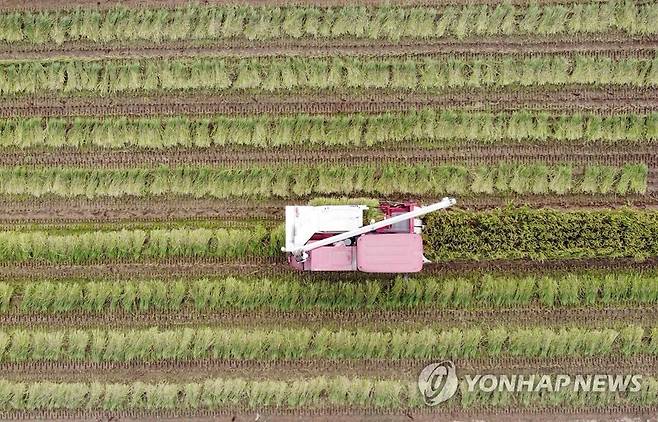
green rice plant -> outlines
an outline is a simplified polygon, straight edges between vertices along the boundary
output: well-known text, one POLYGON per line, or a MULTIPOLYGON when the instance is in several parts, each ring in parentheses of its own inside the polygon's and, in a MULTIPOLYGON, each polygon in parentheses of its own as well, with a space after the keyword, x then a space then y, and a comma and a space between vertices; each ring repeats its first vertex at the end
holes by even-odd
POLYGON ((465 140, 470 142, 491 143, 515 141, 522 142, 570 142, 575 140, 616 142, 620 141, 651 142, 658 139, 658 121, 655 113, 643 114, 619 114, 610 116, 582 113, 571 115, 538 113, 526 110, 496 113, 456 110, 446 111, 430 109, 398 113, 334 115, 323 116, 300 114, 292 116, 216 116, 208 118, 198 118, 185 116, 169 117, 127 117, 25 118, 0 119, 0 146, 11 148, 51 147, 142 148, 203 147, 233 145, 244 145, 258 147, 278 147, 286 145, 300 145, 306 147, 341 145, 358 146, 405 142, 411 142, 420 146, 438 146, 465 140), (568 134, 560 128, 562 119, 573 123, 568 134), (628 130, 629 125, 635 128, 632 132, 628 130))
POLYGON ((523 208, 508 208, 482 212, 454 211, 430 214, 424 220, 425 255, 431 260, 442 261, 460 259, 529 259, 540 260, 561 258, 602 257, 634 257, 640 259, 658 254, 658 213, 630 209, 586 211, 558 211, 546 209, 534 210, 523 208))
MULTIPOLYGON (((350 166, 324 165, 285 165, 274 167, 173 167, 116 169, 20 167, 0 168, 0 194, 13 195, 78 197, 83 196, 90 198, 103 197, 180 195, 184 196, 224 198, 233 197, 294 197, 298 194, 329 194, 352 195, 359 192, 368 195, 388 196, 393 194, 436 195, 454 194, 463 195, 486 192, 503 193, 508 191, 520 195, 555 193, 569 193, 568 186, 577 184, 582 192, 606 194, 621 182, 626 183, 617 189, 631 193, 646 189, 647 177, 630 177, 646 170, 646 165, 628 165, 625 169, 627 177, 622 180, 616 176, 621 169, 594 165, 587 166, 582 180, 570 181, 569 166, 550 167, 541 163, 529 164, 501 163, 495 166, 480 166, 473 168, 457 165, 428 166, 423 164, 405 165, 398 164, 350 166), (627 188, 632 182, 634 188, 632 192, 627 188)), ((153 243, 158 241, 157 232, 153 232, 153 243)), ((196 240, 203 244, 203 237, 196 240)), ((200 231, 194 233, 202 236, 200 231)))
MULTIPOLYGON (((652 71, 655 61, 651 59, 620 58, 614 60, 604 56, 570 56, 551 55, 538 57, 508 56, 478 58, 429 58, 421 59, 341 57, 332 58, 270 57, 235 59, 221 58, 189 58, 102 60, 96 61, 85 60, 33 61, 7 62, 0 64, 0 95, 10 96, 55 94, 66 95, 90 94, 103 96, 197 90, 222 92, 226 90, 280 92, 315 90, 345 90, 364 89, 421 90, 435 92, 472 86, 493 87, 583 84, 596 86, 623 85, 650 87, 656 85, 652 71), (487 68, 487 73, 471 73, 470 69, 476 66, 487 68), (67 77, 54 79, 49 76, 53 73, 63 73, 67 77), (199 69, 217 69, 221 76, 209 71, 204 73, 199 69), (425 76, 429 72, 439 72, 431 79, 425 76)), ((569 139, 574 139, 568 126, 562 132, 569 139)), ((574 122, 573 127, 578 128, 583 122, 574 122)))

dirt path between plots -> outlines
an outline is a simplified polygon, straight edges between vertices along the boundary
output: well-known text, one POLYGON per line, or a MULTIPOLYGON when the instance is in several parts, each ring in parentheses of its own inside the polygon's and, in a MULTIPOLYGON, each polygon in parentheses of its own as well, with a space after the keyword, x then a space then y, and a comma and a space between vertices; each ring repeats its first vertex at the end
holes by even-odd
POLYGON ((210 56, 239 57, 297 56, 308 57, 319 57, 339 55, 362 56, 438 56, 448 54, 463 57, 515 54, 522 56, 561 53, 567 55, 589 53, 601 54, 615 58, 653 58, 658 44, 658 39, 646 38, 633 38, 621 33, 586 36, 564 37, 565 36, 523 38, 517 37, 491 37, 461 41, 456 39, 422 40, 404 39, 399 41, 335 39, 320 40, 314 39, 259 41, 224 39, 201 41, 184 41, 159 43, 149 42, 138 42, 105 44, 79 41, 56 45, 51 43, 42 45, 21 43, 0 44, 0 60, 25 60, 63 58, 67 59, 84 58, 107 59, 200 57, 210 56))
MULTIPOLYGON (((160 198, 100 198, 93 200, 84 199, 34 198, 18 200, 0 196, 0 225, 6 225, 3 229, 10 230, 14 224, 43 224, 62 225, 78 223, 113 223, 210 220, 253 220, 282 221, 284 217, 284 209, 286 205, 305 204, 309 198, 281 200, 255 201, 235 199, 215 199, 177 198, 166 197, 160 198)), ((638 195, 626 196, 604 195, 582 195, 554 196, 550 195, 507 197, 490 197, 460 198, 459 209, 484 210, 505 206, 514 203, 538 208, 547 207, 558 209, 607 209, 625 207, 631 207, 658 211, 658 195, 638 195)), ((415 197, 426 204, 442 198, 429 197, 415 197)), ((391 196, 387 200, 402 201, 409 198, 391 196)))
POLYGON ((98 327, 146 327, 156 325, 162 328, 208 325, 272 328, 281 326, 314 328, 329 327, 343 328, 354 327, 377 329, 403 325, 411 329, 432 326, 444 328, 449 327, 495 327, 499 325, 514 326, 557 326, 574 325, 593 328, 621 326, 631 323, 652 326, 658 324, 658 306, 635 306, 596 308, 546 308, 538 303, 531 306, 521 306, 514 308, 455 310, 421 308, 398 310, 371 309, 354 311, 344 310, 315 310, 282 311, 262 309, 246 310, 225 309, 220 311, 198 312, 191 307, 173 312, 138 312, 130 313, 119 310, 101 313, 76 312, 58 313, 0 313, 0 324, 5 327, 32 327, 36 326, 61 327, 73 326, 98 327))
POLYGON ((0 105, 0 117, 39 116, 49 117, 78 116, 137 116, 160 115, 197 115, 220 114, 237 115, 267 113, 272 114, 290 114, 294 113, 327 114, 360 112, 377 113, 412 110, 425 107, 457 107, 475 110, 503 111, 524 108, 558 111, 562 112, 595 110, 603 114, 621 112, 649 112, 658 109, 658 89, 611 88, 599 89, 569 87, 558 90, 543 89, 538 90, 520 89, 487 92, 477 91, 456 93, 446 92, 439 95, 406 93, 390 94, 360 94, 302 95, 298 94, 284 95, 190 95, 151 97, 146 96, 134 97, 90 98, 38 98, 4 99, 0 105))
MULTIPOLYGON (((402 379, 415 380, 422 368, 438 359, 380 359, 340 360, 318 359, 288 360, 235 360, 213 359, 189 361, 137 362, 120 363, 114 362, 50 362, 2 363, 0 367, 4 379, 26 382, 43 380, 46 373, 49 381, 68 382, 96 381, 107 382, 200 382, 209 378, 273 379, 282 380, 324 376, 328 377, 345 375, 383 379, 402 379)), ((622 357, 503 358, 452 359, 460 376, 475 374, 567 374, 579 375, 596 374, 637 374, 654 377, 658 372, 658 359, 651 356, 622 357)))
MULTIPOLYGON (((127 7, 175 7, 186 6, 190 3, 186 0, 110 0, 106 1, 92 0, 69 0, 65 2, 58 0, 40 0, 36 1, 12 0, 0 0, 0 10, 61 10, 72 9, 80 7, 104 10, 119 5, 127 7)), ((323 7, 359 5, 373 6, 382 5, 423 6, 441 7, 447 5, 459 5, 472 4, 472 0, 204 0, 200 3, 207 5, 223 5, 228 4, 264 6, 314 5, 323 7)), ((534 4, 567 4, 596 2, 603 3, 608 0, 535 0, 531 2, 527 0, 510 0, 511 4, 519 5, 534 4)), ((478 0, 476 4, 485 4, 494 5, 499 4, 499 0, 478 0)), ((639 0, 639 4, 644 3, 639 0)))
MULTIPOLYGON (((157 261, 92 263, 83 265, 69 264, 56 264, 32 262, 24 263, 0 263, 0 279, 41 279, 116 277, 121 278, 134 277, 170 279, 183 276, 188 277, 239 275, 244 277, 295 274, 300 274, 288 265, 284 256, 273 258, 245 258, 229 260, 215 259, 165 259, 157 261)), ((472 261, 457 261, 426 264, 419 275, 446 275, 485 271, 515 274, 551 272, 564 270, 615 269, 652 269, 658 267, 658 257, 650 257, 641 262, 632 258, 582 258, 539 261, 520 260, 472 261)), ((312 280, 345 280, 390 279, 395 278, 396 274, 371 274, 355 272, 339 273, 304 273, 303 277, 312 280)))
POLYGON ((0 166, 68 166, 98 168, 147 167, 156 168, 162 165, 177 166, 206 165, 235 166, 326 165, 357 166, 391 164, 418 164, 437 165, 448 164, 474 166, 485 164, 496 164, 501 162, 558 164, 571 163, 575 165, 600 164, 619 167, 631 163, 644 163, 651 169, 658 167, 658 146, 638 143, 622 145, 599 143, 556 145, 550 149, 543 145, 514 144, 510 145, 469 145, 465 143, 457 146, 431 148, 418 148, 409 143, 399 146, 383 145, 379 148, 340 147, 316 148, 293 145, 277 148, 210 147, 201 149, 131 150, 86 150, 60 148, 38 152, 30 150, 0 153, 0 166))

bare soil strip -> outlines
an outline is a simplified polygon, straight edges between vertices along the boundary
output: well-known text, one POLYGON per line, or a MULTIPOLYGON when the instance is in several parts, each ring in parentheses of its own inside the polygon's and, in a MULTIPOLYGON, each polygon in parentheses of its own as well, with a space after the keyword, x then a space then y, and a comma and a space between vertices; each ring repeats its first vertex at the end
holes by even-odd
MULTIPOLYGON (((0 224, 9 229, 11 225, 24 224, 60 225, 82 223, 113 223, 212 220, 243 220, 247 218, 254 220, 282 221, 284 217, 284 209, 285 205, 303 204, 307 202, 307 198, 265 201, 183 198, 104 198, 94 199, 32 198, 18 200, 0 196, 0 224)), ((562 196, 525 196, 513 197, 503 196, 460 198, 459 209, 485 210, 513 204, 520 204, 540 208, 547 207, 559 209, 607 209, 631 206, 635 208, 658 209, 658 195, 613 196, 609 195, 583 195, 562 196)), ((423 202, 428 203, 440 198, 422 197, 423 202)), ((392 197, 388 200, 403 200, 409 198, 399 197, 392 197)))
MULTIPOLYGON (((415 380, 422 368, 436 360, 386 359, 340 360, 319 359, 280 361, 209 359, 211 360, 115 363, 111 362, 48 362, 2 363, 0 367, 4 379, 31 382, 43 380, 46 373, 48 381, 67 382, 119 382, 124 383, 136 381, 147 382, 200 382, 209 378, 282 379, 312 378, 318 376, 338 376, 345 375, 383 379, 402 379, 415 380)), ((452 359, 460 376, 467 374, 571 374, 575 375, 600 374, 637 374, 651 376, 658 373, 658 358, 650 356, 622 358, 618 357, 574 358, 502 358, 480 359, 452 359)))
MULTIPOLYGON (((102 10, 111 8, 119 5, 127 7, 164 7, 169 8, 185 6, 189 4, 186 0, 111 0, 102 2, 97 0, 71 0, 64 2, 60 0, 0 0, 0 10, 68 10, 76 8, 92 8, 102 10)), ((359 5, 374 6, 380 5, 423 6, 441 7, 447 5, 456 5, 471 4, 471 0, 204 0, 202 4, 213 5, 219 5, 234 4, 239 5, 246 4, 256 6, 279 6, 302 5, 314 5, 323 7, 359 5)), ((565 4, 597 2, 603 2, 607 0, 540 0, 532 2, 539 4, 565 4)), ((488 4, 493 5, 498 4, 500 0, 479 0, 475 4, 488 4)), ((531 2, 527 0, 510 0, 511 4, 525 5, 531 2)))
POLYGON ((542 163, 551 164, 572 163, 576 165, 601 164, 616 166, 632 163, 645 163, 651 168, 658 167, 658 148, 654 145, 592 143, 583 144, 579 143, 558 145, 550 149, 545 146, 522 143, 506 145, 477 145, 462 143, 457 146, 432 149, 415 147, 412 143, 394 146, 386 145, 370 148, 338 147, 318 148, 299 146, 287 146, 279 148, 265 148, 215 147, 200 149, 134 150, 85 150, 59 148, 36 153, 30 150, 0 153, 0 166, 69 166, 94 168, 151 167, 156 168, 162 165, 177 166, 206 165, 218 166, 293 165, 332 165, 353 166, 390 164, 462 164, 471 166, 485 164, 494 164, 504 161, 519 163, 542 163))
MULTIPOLYGON (((207 259, 168 259, 156 261, 126 262, 108 262, 79 265, 73 264, 55 264, 38 262, 12 263, 0 264, 0 279, 36 279, 47 278, 52 279, 75 278, 153 278, 168 279, 182 277, 224 276, 228 275, 257 276, 301 274, 289 266, 283 256, 274 258, 244 258, 237 260, 207 259)), ((567 259, 541 261, 517 260, 476 261, 457 261, 426 264, 421 275, 444 275, 483 271, 516 274, 551 272, 567 270, 613 269, 658 269, 658 257, 651 257, 641 261, 630 258, 599 258, 567 259)), ((383 274, 379 275, 353 272, 347 273, 303 273, 304 278, 320 280, 343 280, 394 279, 396 274, 383 274)))
POLYGON ((658 45, 658 39, 628 37, 623 34, 612 33, 587 36, 563 37, 565 36, 522 38, 517 36, 509 37, 489 37, 482 39, 459 40, 455 39, 425 40, 412 40, 404 39, 399 41, 334 39, 325 40, 307 39, 287 39, 257 42, 248 40, 181 41, 164 43, 140 42, 106 44, 82 41, 65 43, 60 45, 46 44, 0 44, 0 60, 14 60, 90 58, 97 59, 156 58, 203 57, 221 56, 228 57, 253 57, 286 56, 319 57, 339 55, 366 56, 438 56, 446 54, 457 54, 463 57, 487 55, 512 54, 522 55, 595 53, 617 58, 637 57, 652 58, 658 45))
POLYGON ((524 108, 565 112, 591 110, 602 113, 631 112, 648 112, 658 110, 658 90, 622 88, 588 89, 570 87, 558 90, 538 90, 520 89, 487 92, 479 91, 456 93, 447 92, 438 95, 405 93, 392 94, 334 95, 241 95, 153 96, 98 98, 40 98, 4 99, 0 105, 0 117, 21 117, 41 116, 45 117, 90 116, 206 115, 213 114, 240 115, 265 113, 274 114, 291 114, 295 113, 326 114, 362 112, 367 113, 377 113, 412 110, 425 107, 459 108, 477 110, 503 111, 524 108))
POLYGON ((138 312, 130 313, 119 310, 101 313, 74 312, 57 314, 51 313, 0 313, 0 324, 4 327, 63 327, 74 326, 97 327, 142 327, 157 326, 163 328, 190 326, 226 326, 271 328, 284 326, 312 328, 333 327, 337 328, 354 327, 385 328, 389 326, 415 328, 434 326, 442 328, 455 327, 537 326, 557 326, 574 325, 590 327, 605 327, 622 326, 632 323, 653 326, 658 322, 658 306, 636 306, 597 308, 546 308, 538 303, 526 307, 464 310, 424 309, 383 310, 378 308, 358 311, 333 310, 318 310, 282 311, 262 309, 248 310, 227 309, 222 311, 198 312, 189 307, 175 312, 138 312))

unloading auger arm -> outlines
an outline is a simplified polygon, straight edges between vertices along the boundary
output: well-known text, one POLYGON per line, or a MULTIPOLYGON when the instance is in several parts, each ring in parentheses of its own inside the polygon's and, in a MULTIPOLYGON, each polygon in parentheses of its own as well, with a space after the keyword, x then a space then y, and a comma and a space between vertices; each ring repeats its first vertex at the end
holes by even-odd
POLYGON ((289 250, 282 248, 282 252, 291 252, 299 260, 303 261, 306 257, 307 253, 315 249, 326 246, 357 236, 368 233, 393 224, 419 217, 438 210, 447 208, 455 204, 457 200, 447 197, 438 202, 424 207, 420 207, 409 212, 405 213, 368 225, 362 227, 307 244, 300 248, 289 250))

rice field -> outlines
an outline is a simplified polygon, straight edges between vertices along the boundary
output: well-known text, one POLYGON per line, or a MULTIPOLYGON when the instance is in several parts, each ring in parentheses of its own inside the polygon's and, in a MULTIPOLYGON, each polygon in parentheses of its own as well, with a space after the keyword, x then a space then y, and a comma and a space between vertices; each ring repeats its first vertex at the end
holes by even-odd
POLYGON ((429 2, 332 0, 187 3, 183 1, 23 3, 4 0, 0 8, 0 419, 175 420, 546 420, 651 418, 658 410, 658 2, 609 0, 429 2), (381 203, 411 201, 429 205, 446 196, 456 197, 457 206, 423 217, 424 270, 413 275, 296 271, 283 254, 285 205, 367 204, 366 221, 382 219, 381 203), (569 389, 541 392, 472 388, 472 377, 481 375, 589 377, 599 373, 641 377, 638 389, 584 391, 569 389), (425 365, 449 360, 457 370, 454 396, 433 407, 417 381, 425 365))

